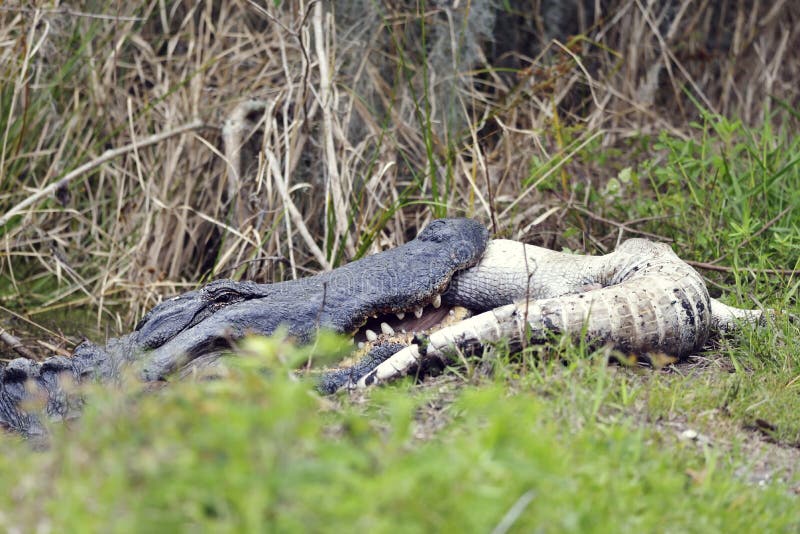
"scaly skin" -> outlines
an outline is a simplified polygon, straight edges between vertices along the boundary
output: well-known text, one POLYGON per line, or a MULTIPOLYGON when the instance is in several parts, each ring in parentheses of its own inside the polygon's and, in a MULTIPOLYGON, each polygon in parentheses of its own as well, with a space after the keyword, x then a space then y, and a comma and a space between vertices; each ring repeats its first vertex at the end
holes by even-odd
POLYGON ((0 371, 0 425, 29 437, 44 436, 44 430, 37 414, 22 409, 25 400, 41 399, 42 412, 55 419, 70 417, 80 408, 80 399, 66 384, 89 380, 108 381, 119 377, 121 368, 134 364, 141 367, 141 378, 146 381, 166 379, 173 372, 199 358, 206 364, 247 334, 269 335, 282 326, 301 343, 311 340, 319 327, 350 334, 373 314, 407 311, 426 304, 445 289, 454 273, 474 265, 481 257, 488 239, 486 229, 476 221, 465 219, 443 219, 432 222, 413 240, 401 246, 351 263, 337 269, 304 279, 276 284, 260 284, 222 280, 166 301, 152 309, 129 335, 109 340, 103 348, 86 341, 78 346, 72 358, 54 357, 39 364, 22 358, 14 360, 0 371))
POLYGON ((577 338, 584 337, 594 345, 610 345, 625 353, 657 352, 680 357, 701 350, 712 333, 733 328, 741 321, 758 322, 762 312, 729 307, 710 298, 702 278, 692 267, 680 260, 668 246, 641 239, 632 239, 623 243, 615 252, 602 256, 581 256, 556 252, 507 240, 491 241, 480 264, 456 277, 443 297, 446 303, 476 310, 489 310, 452 326, 438 330, 397 352, 350 386, 365 387, 401 376, 427 359, 442 358, 455 351, 502 340, 520 343, 526 335, 530 341, 544 340, 552 333, 565 333, 577 338))

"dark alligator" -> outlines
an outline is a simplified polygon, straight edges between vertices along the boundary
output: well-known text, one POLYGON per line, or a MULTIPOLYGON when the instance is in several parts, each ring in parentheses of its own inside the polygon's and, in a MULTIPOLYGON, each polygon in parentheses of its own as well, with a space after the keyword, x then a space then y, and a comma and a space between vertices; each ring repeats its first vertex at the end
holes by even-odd
MULTIPOLYGON (((350 335, 369 318, 380 314, 413 312, 439 299, 454 273, 476 264, 484 252, 488 239, 487 231, 480 223, 467 219, 442 219, 433 221, 413 240, 399 247, 352 262, 334 270, 299 280, 272 284, 220 280, 163 302, 146 314, 131 334, 109 340, 103 348, 87 341, 76 347, 72 357, 50 357, 41 364, 21 357, 12 361, 0 372, 0 426, 35 439, 46 434, 39 414, 26 412, 22 407, 25 401, 41 399, 44 413, 52 419, 70 418, 80 411, 81 400, 66 383, 116 380, 124 368, 137 366, 144 381, 164 380, 171 374, 194 361, 212 359, 231 347, 233 342, 249 334, 271 335, 281 326, 300 342, 309 342, 320 327, 350 335)), ((365 372, 390 355, 385 346, 376 349, 365 372)), ((325 391, 334 389, 354 371, 333 374, 325 391)))

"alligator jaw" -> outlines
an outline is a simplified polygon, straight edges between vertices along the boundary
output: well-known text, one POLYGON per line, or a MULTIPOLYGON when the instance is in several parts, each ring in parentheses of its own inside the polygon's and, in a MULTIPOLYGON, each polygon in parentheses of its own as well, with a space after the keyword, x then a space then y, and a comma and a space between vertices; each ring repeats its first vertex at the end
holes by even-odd
POLYGON ((359 378, 371 372, 380 364, 398 352, 414 345, 415 341, 439 329, 447 328, 473 315, 471 311, 462 307, 441 306, 437 309, 432 303, 419 318, 392 319, 386 316, 380 316, 368 323, 375 337, 360 331, 356 334, 358 349, 348 358, 340 363, 339 367, 325 369, 317 373, 316 388, 321 394, 331 394, 342 388, 352 388, 359 378), (390 321, 393 332, 387 332, 373 324, 390 321))
MULTIPOLYGON (((138 332, 140 346, 152 349, 142 370, 142 378, 149 381, 160 380, 197 358, 230 346, 230 342, 251 334, 270 335, 283 326, 290 336, 301 342, 310 341, 321 327, 343 334, 351 334, 372 317, 385 313, 412 313, 428 304, 441 303, 441 294, 450 282, 454 274, 474 265, 480 260, 488 241, 486 229, 477 222, 469 219, 442 219, 434 221, 409 243, 345 265, 335 270, 300 280, 261 286, 250 284, 237 294, 237 300, 218 309, 200 321, 183 321, 184 327, 158 346, 148 336, 161 333, 169 328, 146 325, 161 317, 170 318, 165 310, 149 319, 138 332), (238 298, 241 293, 246 293, 249 298, 238 298)), ((201 289, 193 298, 197 300, 203 296, 201 289)), ((188 317, 189 313, 180 313, 181 318, 188 317)))

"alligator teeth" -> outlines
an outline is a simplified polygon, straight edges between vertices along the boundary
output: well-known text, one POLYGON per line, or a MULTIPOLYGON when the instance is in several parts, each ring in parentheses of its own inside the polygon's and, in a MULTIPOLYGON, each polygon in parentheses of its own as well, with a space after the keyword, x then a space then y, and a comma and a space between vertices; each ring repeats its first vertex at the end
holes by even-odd
POLYGON ((415 317, 419 319, 423 314, 423 308, 421 307, 417 307, 414 312, 415 317))
POLYGON ((363 342, 358 342, 358 349, 363 349, 365 345, 366 344, 362 341, 363 342))
POLYGON ((455 316, 455 311, 456 310, 452 309, 448 311, 450 316, 455 316))
POLYGON ((405 316, 405 313, 403 312, 397 312, 396 315, 399 320, 403 320, 405 316))
POLYGON ((377 340, 377 334, 373 331, 369 329, 367 329, 365 333, 366 337, 368 341, 373 341, 377 340))
POLYGON ((379 326, 381 326, 381 330, 383 334, 389 335, 393 335, 396 333, 395 332, 391 326, 385 322, 384 322, 379 326))
POLYGON ((442 303, 441 299, 441 295, 439 295, 437 294, 434 298, 432 302, 433 307, 438 309, 439 308, 440 308, 442 303))

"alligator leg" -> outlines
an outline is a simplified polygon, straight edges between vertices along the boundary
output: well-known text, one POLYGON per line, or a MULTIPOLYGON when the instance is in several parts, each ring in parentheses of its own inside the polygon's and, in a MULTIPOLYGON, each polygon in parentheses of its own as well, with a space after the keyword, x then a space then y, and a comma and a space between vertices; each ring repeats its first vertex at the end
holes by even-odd
MULTIPOLYGON (((741 309, 727 305, 714 299, 711 299, 711 326, 712 332, 719 334, 736 331, 743 324, 757 325, 763 323, 765 314, 760 310, 741 309)), ((773 310, 767 310, 767 315, 771 314, 773 310)))

